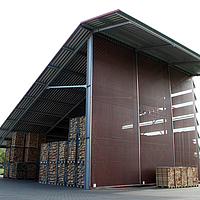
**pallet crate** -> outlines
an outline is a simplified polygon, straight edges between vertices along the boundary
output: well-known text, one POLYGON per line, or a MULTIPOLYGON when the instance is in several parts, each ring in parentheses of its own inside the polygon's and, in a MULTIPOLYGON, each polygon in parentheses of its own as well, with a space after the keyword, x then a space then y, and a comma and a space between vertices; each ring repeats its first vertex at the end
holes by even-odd
POLYGON ((188 186, 191 186, 189 187, 193 186, 193 171, 192 167, 188 167, 187 170, 187 180, 188 186))
POLYGON ((12 142, 11 146, 14 147, 24 147, 25 134, 23 133, 17 133, 15 132, 12 137, 12 142))
POLYGON ((12 140, 7 140, 7 144, 6 147, 9 148, 11 147, 12 140))
POLYGON ((68 159, 67 159, 69 163, 70 163, 74 162, 75 164, 76 160, 76 147, 77 143, 76 140, 70 140, 68 143, 68 159))
POLYGON ((193 186, 197 187, 199 185, 198 180, 198 168, 196 167, 192 167, 193 175, 193 186))
POLYGON ((74 118, 70 119, 70 124, 69 135, 68 139, 76 139, 77 137, 77 132, 78 122, 78 118, 74 118))
POLYGON ((175 172, 174 167, 157 167, 156 170, 156 186, 159 187, 166 187, 171 188, 175 187, 175 172))
POLYGON ((26 140, 25 147, 33 147, 37 148, 38 146, 38 134, 31 133, 27 133, 26 136, 26 140))
POLYGON ((53 163, 57 162, 58 156, 58 142, 53 142, 49 144, 49 163, 53 163))
POLYGON ((13 165, 12 169, 13 168, 12 178, 15 179, 25 179, 26 177, 26 166, 24 162, 14 162, 13 165))
POLYGON ((36 179, 37 177, 37 163, 26 163, 26 179, 36 179))
POLYGON ((6 148, 5 155, 5 162, 9 162, 10 158, 10 148, 6 148))
POLYGON ((42 183, 47 184, 47 172, 48 174, 47 170, 48 164, 46 163, 40 163, 39 176, 39 183, 42 183))
POLYGON ((8 178, 9 167, 9 163, 5 163, 4 168, 4 178, 8 178))
POLYGON ((57 185, 65 185, 65 175, 66 167, 66 163, 58 163, 57 168, 57 185))
POLYGON ((41 145, 40 160, 40 164, 42 162, 43 163, 47 163, 48 161, 49 146, 49 143, 45 143, 41 145))
POLYGON ((23 162, 23 158, 24 148, 18 147, 11 147, 10 158, 10 162, 23 162))
POLYGON ((67 182, 66 180, 67 186, 75 187, 76 185, 76 164, 74 163, 68 163, 67 168, 67 182))
POLYGON ((38 149, 36 148, 26 147, 25 150, 24 161, 27 162, 31 162, 36 163, 37 162, 38 154, 38 149))
POLYGON ((11 163, 10 161, 9 166, 8 178, 12 178, 13 176, 13 166, 14 168, 13 164, 14 165, 12 161, 11 163))
POLYGON ((79 163, 77 166, 77 187, 83 188, 84 186, 84 181, 85 167, 84 163, 79 163))
POLYGON ((67 150, 68 148, 67 141, 62 141, 58 142, 58 162, 60 163, 64 163, 66 161, 67 155, 67 150))
POLYGON ((55 184, 53 185, 57 184, 57 163, 49 163, 48 170, 48 176, 47 181, 48 179, 48 184, 55 184))

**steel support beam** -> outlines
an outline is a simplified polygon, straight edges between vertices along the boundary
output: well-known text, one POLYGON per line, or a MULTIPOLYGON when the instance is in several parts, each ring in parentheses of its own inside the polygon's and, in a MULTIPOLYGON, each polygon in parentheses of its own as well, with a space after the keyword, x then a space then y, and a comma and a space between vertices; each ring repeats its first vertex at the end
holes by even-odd
POLYGON ((169 44, 165 45, 161 45, 155 46, 146 47, 138 48, 136 50, 137 52, 142 51, 151 50, 165 48, 173 47, 173 45, 169 44))
POLYGON ((169 65, 185 65, 190 64, 191 65, 200 64, 200 61, 185 61, 183 62, 177 62, 169 63, 169 65))
POLYGON ((48 86, 47 89, 59 89, 72 88, 87 88, 87 85, 74 85, 72 86, 48 86))
POLYGON ((91 131, 92 113, 92 78, 93 60, 93 36, 92 36, 88 39, 87 48, 87 82, 86 80, 87 85, 86 92, 86 127, 85 146, 85 172, 84 183, 85 183, 84 187, 85 189, 89 189, 91 184, 90 180, 91 178, 91 136, 91 131))

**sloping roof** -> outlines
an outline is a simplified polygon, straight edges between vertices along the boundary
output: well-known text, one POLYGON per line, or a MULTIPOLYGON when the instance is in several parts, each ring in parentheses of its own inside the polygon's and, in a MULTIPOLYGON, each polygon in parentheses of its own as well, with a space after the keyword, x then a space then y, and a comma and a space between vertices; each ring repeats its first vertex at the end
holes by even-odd
POLYGON ((111 39, 129 47, 138 52, 141 52, 170 65, 192 76, 200 75, 200 55, 173 40, 123 12, 119 10, 118 10, 87 20, 81 23, 47 66, 6 120, 0 128, 0 143, 3 147, 6 144, 5 139, 10 139, 14 131, 36 133, 45 135, 51 133, 53 129, 61 133, 61 130, 68 130, 67 118, 84 114, 85 88, 61 89, 54 89, 48 90, 48 86, 57 85, 61 86, 70 85, 86 85, 87 53, 87 39, 93 34, 98 34, 111 39))

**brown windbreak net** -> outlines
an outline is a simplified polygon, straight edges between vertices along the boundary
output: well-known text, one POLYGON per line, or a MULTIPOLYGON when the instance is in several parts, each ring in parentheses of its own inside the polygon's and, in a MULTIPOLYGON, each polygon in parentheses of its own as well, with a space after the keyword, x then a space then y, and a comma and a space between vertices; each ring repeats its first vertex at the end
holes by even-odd
POLYGON ((196 119, 193 98, 192 81, 187 75, 174 69, 170 69, 167 65, 136 52, 128 48, 108 40, 95 35, 94 38, 94 54, 92 92, 92 122, 91 145, 91 186, 96 183, 96 186, 122 185, 146 183, 155 183, 156 179, 156 166, 198 166, 198 150, 196 124, 196 119), (137 90, 137 79, 139 84, 137 90))

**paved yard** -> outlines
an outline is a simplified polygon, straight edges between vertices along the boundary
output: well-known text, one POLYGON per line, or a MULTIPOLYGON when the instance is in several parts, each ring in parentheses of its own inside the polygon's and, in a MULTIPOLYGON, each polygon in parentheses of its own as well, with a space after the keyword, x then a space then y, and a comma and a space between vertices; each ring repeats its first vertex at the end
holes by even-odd
POLYGON ((78 200, 76 199, 85 200, 106 200, 110 199, 125 200, 130 199, 151 200, 172 199, 179 200, 192 199, 190 200, 200 199, 200 187, 183 188, 171 189, 164 188, 166 189, 152 187, 140 188, 132 188, 116 190, 88 190, 77 188, 72 188, 64 186, 44 185, 40 184, 36 181, 32 180, 16 180, 0 178, 0 199, 5 200, 65 200, 63 199, 72 200, 78 200))

